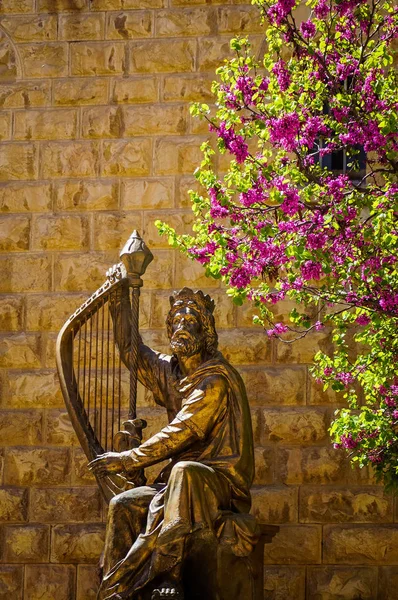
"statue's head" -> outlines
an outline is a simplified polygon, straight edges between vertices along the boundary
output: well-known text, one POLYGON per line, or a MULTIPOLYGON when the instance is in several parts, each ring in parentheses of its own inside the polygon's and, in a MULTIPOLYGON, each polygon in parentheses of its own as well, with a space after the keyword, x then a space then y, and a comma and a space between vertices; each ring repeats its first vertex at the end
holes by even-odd
POLYGON ((191 289, 185 287, 174 295, 170 297, 170 310, 167 317, 166 323, 167 331, 172 351, 177 355, 186 356, 191 356, 199 352, 203 352, 207 357, 211 357, 216 353, 218 341, 213 313, 214 309, 214 302, 208 295, 204 295, 202 291, 195 292, 191 289))

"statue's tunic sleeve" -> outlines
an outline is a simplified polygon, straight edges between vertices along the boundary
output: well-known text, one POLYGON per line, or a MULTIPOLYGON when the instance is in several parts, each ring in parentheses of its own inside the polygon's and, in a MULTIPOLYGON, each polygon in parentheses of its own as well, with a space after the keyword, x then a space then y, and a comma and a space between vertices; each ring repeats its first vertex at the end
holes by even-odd
POLYGON ((187 397, 181 409, 172 422, 151 438, 134 450, 123 453, 124 457, 124 463, 126 470, 139 467, 144 468, 168 458, 178 457, 181 461, 185 458, 185 454, 190 455, 194 454, 196 450, 200 451, 202 440, 209 437, 219 421, 222 420, 227 410, 228 384, 224 377, 219 375, 214 375, 205 378, 187 397))

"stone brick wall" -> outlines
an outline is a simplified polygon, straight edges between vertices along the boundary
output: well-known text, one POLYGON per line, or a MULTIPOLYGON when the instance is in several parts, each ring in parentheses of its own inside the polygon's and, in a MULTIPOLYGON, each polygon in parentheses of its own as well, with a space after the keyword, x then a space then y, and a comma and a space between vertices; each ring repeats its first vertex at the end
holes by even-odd
MULTIPOLYGON (((216 298, 221 349, 244 375, 252 407, 257 459, 253 510, 264 522, 281 524, 281 533, 266 549, 266 600, 394 599, 398 582, 398 538, 394 503, 367 471, 353 471, 343 456, 331 448, 326 429, 339 399, 321 392, 310 380, 307 369, 315 349, 330 344, 322 333, 293 346, 277 345, 252 326, 249 311, 234 308, 214 282, 205 279, 202 269, 178 255, 155 233, 154 218, 165 217, 182 231, 190 224, 187 190, 193 185, 192 173, 200 159, 199 144, 208 134, 200 122, 192 121, 188 109, 191 100, 211 101, 210 84, 214 69, 229 52, 229 37, 239 31, 249 33, 257 50, 265 41, 254 10, 247 2, 200 0, 0 0, 0 386, 1 483, 0 496, 0 600, 86 600, 94 598, 94 572, 104 535, 104 509, 66 414, 55 371, 54 342, 62 322, 103 280, 106 269, 117 260, 118 250, 134 227, 142 232, 156 259, 145 277, 141 321, 144 337, 158 349, 166 346, 163 324, 170 289, 188 284, 206 288, 216 298)), ((147 413, 152 432, 164 421, 150 398, 141 391, 140 406, 147 413)))

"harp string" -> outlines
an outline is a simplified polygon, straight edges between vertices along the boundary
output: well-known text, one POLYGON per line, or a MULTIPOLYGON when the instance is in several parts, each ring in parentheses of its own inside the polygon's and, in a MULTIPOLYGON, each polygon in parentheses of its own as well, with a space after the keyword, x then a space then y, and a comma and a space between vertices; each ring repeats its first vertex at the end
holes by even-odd
POLYGON ((90 416, 90 408, 91 394, 92 390, 91 390, 92 368, 92 340, 93 336, 92 333, 92 318, 90 318, 89 321, 89 357, 88 366, 89 364, 88 373, 88 390, 87 394, 88 398, 87 409, 87 413, 88 419, 90 416))
POLYGON ((85 407, 86 399, 86 365, 87 343, 87 317, 85 317, 84 322, 84 349, 83 370, 83 384, 82 397, 83 407, 85 407))
MULTIPOLYGON (((112 401, 111 424, 111 447, 113 451, 114 428, 115 420, 115 382, 116 374, 115 370, 116 366, 116 344, 115 335, 113 336, 112 357, 112 401)), ((112 295, 112 302, 115 298, 114 292, 112 295)))
POLYGON ((96 319, 95 326, 95 363, 94 386, 94 431, 97 436, 98 429, 98 423, 97 400, 98 376, 98 351, 99 333, 98 329, 99 319, 99 311, 97 311, 95 315, 96 319))
POLYGON ((106 357, 106 382, 105 405, 105 451, 109 450, 108 449, 108 438, 109 434, 108 429, 108 423, 109 401, 109 378, 110 346, 110 315, 109 306, 107 306, 107 334, 106 357))
POLYGON ((103 412, 103 390, 104 368, 104 330, 105 312, 104 301, 103 299, 100 307, 101 313, 101 367, 100 390, 100 411, 99 424, 100 422, 99 429, 99 438, 101 446, 103 446, 102 434, 103 412))

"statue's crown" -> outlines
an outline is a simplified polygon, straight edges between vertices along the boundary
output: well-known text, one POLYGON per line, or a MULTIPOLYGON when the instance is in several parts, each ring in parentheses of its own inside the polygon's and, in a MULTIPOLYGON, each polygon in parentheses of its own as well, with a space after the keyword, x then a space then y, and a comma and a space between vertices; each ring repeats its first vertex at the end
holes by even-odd
POLYGON ((171 308, 182 306, 186 306, 190 304, 196 305, 199 311, 206 310, 212 313, 214 312, 215 304, 209 295, 204 295, 201 290, 194 291, 189 288, 185 287, 177 292, 174 292, 174 296, 170 296, 170 304, 171 308))

